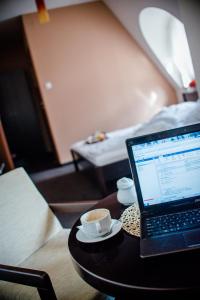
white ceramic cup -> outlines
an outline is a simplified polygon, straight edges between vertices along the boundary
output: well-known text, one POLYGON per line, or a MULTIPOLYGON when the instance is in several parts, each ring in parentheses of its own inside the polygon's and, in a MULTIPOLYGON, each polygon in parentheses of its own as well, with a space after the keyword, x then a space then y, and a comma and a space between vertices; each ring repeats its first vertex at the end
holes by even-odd
POLYGON ((90 237, 99 237, 104 235, 110 232, 112 220, 111 217, 109 209, 101 208, 99 209, 95 209, 87 212, 81 216, 80 220, 82 225, 77 227, 84 232, 83 233, 90 237))

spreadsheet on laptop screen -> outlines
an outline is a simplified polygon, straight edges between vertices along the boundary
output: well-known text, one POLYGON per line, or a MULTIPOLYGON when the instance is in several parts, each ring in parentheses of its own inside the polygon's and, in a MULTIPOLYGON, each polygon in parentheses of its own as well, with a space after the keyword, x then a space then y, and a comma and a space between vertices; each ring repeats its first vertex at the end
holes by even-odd
POLYGON ((132 149, 141 190, 144 206, 146 206, 194 197, 200 195, 200 131, 196 132, 179 135, 173 137, 161 139, 132 146, 132 149))

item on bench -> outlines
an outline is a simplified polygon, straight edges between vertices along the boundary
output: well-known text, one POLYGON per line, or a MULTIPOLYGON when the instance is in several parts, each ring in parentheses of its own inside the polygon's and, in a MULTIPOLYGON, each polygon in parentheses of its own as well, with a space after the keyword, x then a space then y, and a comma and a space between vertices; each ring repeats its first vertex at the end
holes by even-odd
POLYGON ((93 135, 89 136, 86 141, 87 144, 91 144, 103 141, 108 138, 107 137, 107 136, 105 132, 100 131, 96 131, 93 135))

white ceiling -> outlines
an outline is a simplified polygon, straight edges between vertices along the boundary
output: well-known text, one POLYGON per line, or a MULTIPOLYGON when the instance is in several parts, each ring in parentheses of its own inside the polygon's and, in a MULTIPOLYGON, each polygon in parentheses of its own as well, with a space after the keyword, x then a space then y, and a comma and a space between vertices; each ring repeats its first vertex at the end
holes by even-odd
MULTIPOLYGON (((34 12, 36 12, 36 7, 35 0, 0 0, 0 21, 3 21, 20 15, 29 13, 34 12)), ((49 9, 72 5, 79 4, 87 2, 93 2, 96 0, 45 0, 46 7, 49 9)))

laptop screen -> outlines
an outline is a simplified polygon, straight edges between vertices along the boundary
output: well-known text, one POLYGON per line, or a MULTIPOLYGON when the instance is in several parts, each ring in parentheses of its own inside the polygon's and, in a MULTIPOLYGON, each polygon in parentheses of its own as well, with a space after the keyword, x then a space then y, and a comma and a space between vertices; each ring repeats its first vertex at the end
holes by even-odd
POLYGON ((194 197, 200 195, 200 131, 184 134, 143 143, 131 146, 134 158, 144 206, 148 206, 178 200, 183 200, 186 198, 194 197))

